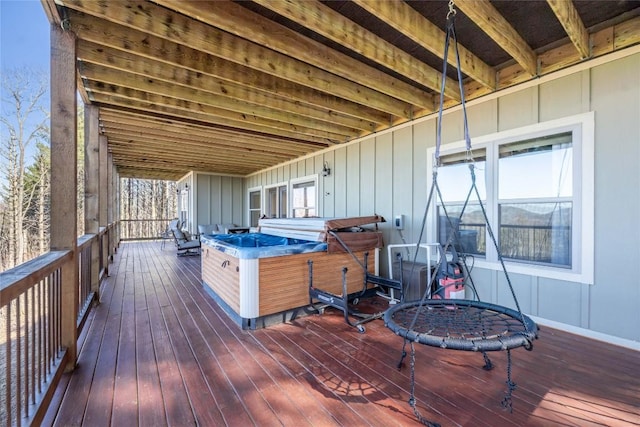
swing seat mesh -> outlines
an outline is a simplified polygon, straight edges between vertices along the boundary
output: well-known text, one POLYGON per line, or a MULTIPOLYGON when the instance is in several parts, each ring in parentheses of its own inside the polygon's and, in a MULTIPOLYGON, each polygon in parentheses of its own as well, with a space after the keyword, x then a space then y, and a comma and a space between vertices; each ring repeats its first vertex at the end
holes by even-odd
POLYGON ((500 351, 520 347, 531 350, 533 340, 537 338, 537 325, 529 317, 507 307, 473 300, 431 299, 424 301, 414 301, 392 306, 385 312, 384 319, 385 325, 398 335, 408 340, 430 346, 459 350, 474 351, 500 351))

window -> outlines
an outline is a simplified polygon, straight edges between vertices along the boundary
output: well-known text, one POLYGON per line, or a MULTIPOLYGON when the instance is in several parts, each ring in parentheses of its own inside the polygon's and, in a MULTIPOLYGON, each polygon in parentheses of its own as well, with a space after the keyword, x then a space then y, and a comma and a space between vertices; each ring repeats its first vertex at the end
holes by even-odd
POLYGON ((265 215, 269 218, 287 218, 287 184, 283 183, 268 187, 265 187, 266 198, 265 205, 265 215))
POLYGON ((291 182, 292 212, 293 218, 310 217, 316 216, 317 189, 317 178, 315 177, 305 177, 291 182))
POLYGON ((249 188, 249 221, 250 227, 257 227, 259 219, 261 215, 261 188, 260 187, 256 188, 249 188))
MULTIPOLYGON (((438 183, 445 206, 438 203, 437 209, 438 217, 438 241, 443 244, 449 240, 458 252, 485 255, 485 233, 486 227, 483 215, 478 202, 478 197, 474 194, 466 208, 462 220, 458 222, 463 206, 471 187, 471 176, 468 165, 466 152, 457 152, 441 156, 438 172, 438 183), (452 236, 453 230, 456 236, 452 236)), ((474 161, 476 180, 476 184, 482 203, 486 205, 486 189, 485 180, 486 158, 486 148, 481 148, 470 153, 474 161)))
POLYGON ((498 216, 500 243, 503 256, 519 260, 570 268, 572 264, 572 237, 573 183, 572 161, 573 155, 573 132, 563 132, 517 142, 498 145, 498 216))
MULTIPOLYGON (((477 138, 472 141, 474 168, 479 195, 503 257, 510 264, 509 271, 593 284, 593 113, 580 115, 477 138)), ((438 199, 435 216, 430 216, 431 228, 443 244, 450 238, 458 251, 475 255, 479 265, 489 268, 498 268, 498 254, 487 231, 486 222, 476 195, 472 194, 461 221, 457 221, 472 183, 464 146, 458 144, 441 147, 440 165, 438 169, 438 181, 444 205, 438 199)))

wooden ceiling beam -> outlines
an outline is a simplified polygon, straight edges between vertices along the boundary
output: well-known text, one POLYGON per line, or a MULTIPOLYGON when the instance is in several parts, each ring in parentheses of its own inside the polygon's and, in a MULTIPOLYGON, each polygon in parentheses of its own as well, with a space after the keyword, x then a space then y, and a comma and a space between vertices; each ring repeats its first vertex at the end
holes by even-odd
POLYGON ((182 68, 243 86, 256 91, 274 95, 300 103, 313 106, 368 121, 388 125, 393 118, 390 114, 300 85, 288 81, 226 60, 206 53, 128 28, 122 27, 115 24, 108 24, 97 18, 72 11, 75 29, 80 37, 79 44, 84 59, 97 63, 101 58, 116 67, 120 64, 126 63, 123 69, 130 67, 144 68, 146 60, 157 61, 170 69, 174 67, 182 68), (137 65, 127 63, 134 59, 142 64, 137 65), (122 33, 127 33, 127 40, 120 37, 122 33), (130 50, 133 44, 136 50, 130 50))
POLYGON ((213 172, 215 168, 222 164, 235 169, 253 169, 261 167, 265 162, 261 163, 254 158, 250 159, 243 159, 238 156, 211 156, 208 158, 195 156, 191 153, 163 153, 156 151, 145 153, 116 147, 112 153, 113 158, 118 160, 120 165, 126 164, 130 165, 139 164, 144 164, 148 165, 153 163, 161 167, 172 165, 182 169, 191 169, 196 168, 213 172))
POLYGON ((153 59, 140 57, 130 52, 119 51, 108 47, 103 47, 92 42, 79 40, 77 48, 78 58, 84 63, 89 63, 147 77, 151 79, 178 84, 206 92, 227 101, 227 105, 234 105, 236 100, 250 104, 254 104, 287 114, 293 115, 358 129, 362 131, 374 132, 380 124, 388 125, 389 116, 382 122, 373 122, 309 104, 296 101, 285 97, 262 91, 256 90, 238 83, 226 81, 212 76, 177 66, 171 67, 159 61, 153 59))
POLYGON ((203 153, 196 156, 191 152, 178 148, 163 150, 157 148, 146 150, 144 146, 130 147, 114 143, 112 152, 116 156, 120 154, 126 155, 128 158, 148 161, 153 160, 160 162, 188 165, 197 164, 203 165, 222 162, 228 164, 238 166, 260 166, 266 162, 273 162, 280 163, 291 159, 291 156, 268 156, 263 160, 257 156, 244 157, 235 153, 217 152, 203 153))
MULTIPOLYGON (((126 7, 110 7, 110 2, 100 2, 93 0, 63 0, 64 6, 136 30, 140 30, 163 39, 202 51, 260 71, 364 105, 401 117, 409 118, 411 114, 411 106, 407 103, 382 93, 352 82, 336 75, 251 42, 149 2, 133 1, 128 2, 126 7)), ((129 50, 139 51, 125 32, 119 36, 130 46, 129 50)), ((71 20, 72 30, 76 31, 73 20, 71 20)), ((143 38, 139 43, 145 43, 143 38)))
POLYGON ((301 156, 313 151, 313 147, 286 146, 274 147, 270 150, 269 147, 257 145, 248 145, 231 142, 226 142, 221 139, 211 138, 204 141, 198 141, 187 138, 181 138, 169 135, 163 138, 150 133, 142 133, 120 128, 111 128, 107 131, 109 135, 110 144, 115 144, 116 139, 121 140, 132 141, 136 143, 141 142, 150 142, 161 147, 163 149, 183 145, 182 149, 193 152, 193 150, 204 150, 208 152, 212 150, 218 150, 222 152, 231 152, 244 155, 260 155, 282 157, 301 156))
POLYGON ((188 138, 194 141, 195 146, 199 145, 204 146, 212 144, 217 144, 223 147, 229 146, 229 147, 252 151, 257 150, 262 150, 266 152, 273 151, 277 152, 281 150, 288 153, 293 152, 303 154, 315 149, 315 146, 306 144, 272 140, 268 141, 263 140, 255 141, 250 138, 230 137, 225 134, 212 132, 204 134, 204 133, 191 132, 187 133, 180 128, 158 127, 154 128, 147 124, 138 122, 134 123, 128 123, 124 120, 114 121, 103 120, 100 122, 103 129, 111 135, 117 132, 142 132, 153 136, 169 138, 188 135, 188 138))
POLYGON ((148 128, 136 129, 135 125, 126 125, 117 123, 103 122, 104 131, 109 134, 110 144, 114 141, 111 139, 115 136, 132 139, 138 141, 146 140, 157 141, 158 145, 168 145, 183 144, 187 148, 199 148, 208 149, 211 147, 247 154, 263 153, 268 155, 270 153, 280 156, 303 155, 312 151, 313 147, 305 146, 300 144, 284 143, 277 144, 273 142, 269 144, 261 143, 255 143, 253 144, 224 138, 211 135, 204 137, 197 135, 186 134, 179 131, 172 131, 164 129, 155 130, 148 128))
MULTIPOLYGON (((209 123, 214 126, 233 128, 234 123, 229 120, 223 119, 193 111, 172 108, 162 105, 158 105, 151 102, 98 93, 93 95, 93 103, 102 108, 107 107, 113 109, 121 108, 127 110, 132 109, 136 111, 166 115, 187 120, 195 120, 201 123, 209 123)), ((254 132, 261 135, 267 135, 274 138, 280 138, 298 141, 302 141, 319 149, 331 146, 334 142, 322 137, 315 137, 307 136, 305 140, 301 140, 299 133, 272 129, 267 133, 264 128, 248 123, 242 128, 236 127, 237 131, 248 133, 254 132)))
MULTIPOLYGON (((124 72, 102 65, 98 65, 91 63, 84 63, 79 65, 81 76, 91 81, 100 82, 109 90, 118 86, 152 94, 169 97, 209 106, 222 111, 226 117, 234 117, 238 120, 245 117, 252 117, 256 120, 265 119, 265 123, 271 123, 278 128, 288 129, 292 126, 299 126, 335 134, 338 140, 344 140, 363 131, 362 129, 349 128, 338 123, 334 123, 302 116, 278 109, 255 104, 251 104, 239 99, 222 97, 214 93, 190 86, 184 86, 153 78, 153 77, 124 72)), ((368 128, 365 132, 372 132, 368 128)))
MULTIPOLYGON (((431 93, 413 86, 330 48, 276 22, 267 19, 243 7, 239 4, 228 1, 204 2, 197 0, 154 0, 158 3, 172 10, 177 10, 193 18, 241 37, 251 34, 251 41, 335 74, 364 86, 422 108, 434 108, 434 99, 431 93)), ((305 0, 305 6, 311 6, 311 2, 305 0)), ((430 78, 433 70, 426 72, 430 78)), ((428 86, 421 80, 419 83, 428 86)))
POLYGON ((590 56, 589 35, 573 3, 569 0, 547 0, 547 2, 563 27, 573 44, 580 54, 581 59, 585 59, 590 56))
MULTIPOLYGON (((114 158, 114 163, 122 177, 126 177, 152 179, 166 179, 177 180, 192 171, 208 173, 212 173, 212 169, 207 169, 207 166, 201 167, 197 165, 182 165, 178 167, 172 165, 168 165, 156 162, 135 162, 123 161, 117 164, 114 158), (169 169, 174 173, 170 177, 163 178, 169 169)), ((224 165, 216 165, 215 167, 219 168, 219 174, 226 175, 244 176, 249 168, 237 167, 228 167, 224 165)))
POLYGON ((329 144, 324 141, 317 141, 309 138, 305 139, 282 135, 267 134, 260 132, 234 128, 221 124, 204 122, 193 117, 173 116, 159 112, 153 111, 140 110, 130 107, 103 104, 100 108, 100 117, 111 117, 117 120, 121 118, 135 118, 141 121, 151 121, 155 123, 171 125, 173 127, 179 127, 186 132, 190 132, 197 130, 208 132, 214 132, 218 135, 224 135, 230 138, 248 138, 252 141, 275 142, 292 143, 319 148, 326 148, 329 144))
MULTIPOLYGON (((351 21, 318 1, 306 0, 302 1, 292 0, 287 2, 264 0, 253 0, 258 4, 279 14, 358 53, 363 56, 397 73, 437 92, 441 90, 442 74, 416 58, 397 48, 390 43, 351 21)), ((460 101, 460 95, 456 82, 445 76, 445 96, 456 101, 460 101)), ((424 106, 424 103, 415 105, 424 106)))
POLYGON ((139 109, 166 113, 177 116, 190 117, 195 117, 201 120, 242 129, 248 129, 268 134, 280 135, 285 134, 292 137, 310 139, 318 141, 322 140, 328 144, 345 142, 347 138, 343 135, 311 128, 283 123, 278 121, 235 113, 208 105, 187 100, 145 92, 136 89, 110 86, 97 82, 85 80, 85 84, 93 101, 101 103, 135 107, 139 109))
MULTIPOLYGON (((269 156, 262 158, 256 156, 244 157, 234 153, 222 153, 204 154, 194 157, 193 153, 181 153, 173 151, 163 152, 158 150, 144 151, 142 146, 138 149, 121 147, 116 145, 113 149, 113 155, 121 155, 132 160, 151 161, 153 160, 161 163, 174 164, 178 166, 190 166, 197 165, 201 168, 222 163, 235 167, 261 168, 266 162, 270 164, 277 164, 296 158, 291 156, 287 157, 269 156)), ((211 168, 208 170, 212 171, 215 169, 211 168)))
POLYGON ((454 5, 458 8, 477 25, 504 50, 515 59, 530 76, 537 76, 537 57, 535 53, 519 34, 488 0, 456 0, 454 5))
MULTIPOLYGON (((356 4, 390 25, 438 57, 444 57, 444 46, 446 38, 446 33, 440 29, 402 0, 388 0, 384 1, 372 0, 353 0, 356 4)), ((496 86, 496 71, 459 43, 458 48, 460 59, 460 65, 463 73, 480 83, 487 88, 493 90, 496 86)), ((452 48, 449 52, 447 60, 452 66, 457 67, 455 55, 452 48)))
POLYGON ((181 172, 170 171, 166 170, 162 170, 140 171, 136 169, 118 167, 117 172, 120 178, 129 178, 144 179, 153 180, 172 181, 176 181, 180 179, 185 174, 181 172))
POLYGON ((294 141, 253 135, 249 135, 239 132, 231 132, 220 129, 205 129, 197 127, 185 126, 160 122, 152 119, 146 120, 137 117, 123 116, 120 115, 112 116, 101 114, 100 119, 101 125, 106 129, 120 128, 125 129, 131 128, 146 132, 166 134, 188 135, 195 139, 201 140, 214 139, 224 141, 230 144, 261 148, 274 148, 285 147, 289 149, 298 147, 299 152, 307 152, 311 149, 315 149, 317 145, 299 141, 294 141))

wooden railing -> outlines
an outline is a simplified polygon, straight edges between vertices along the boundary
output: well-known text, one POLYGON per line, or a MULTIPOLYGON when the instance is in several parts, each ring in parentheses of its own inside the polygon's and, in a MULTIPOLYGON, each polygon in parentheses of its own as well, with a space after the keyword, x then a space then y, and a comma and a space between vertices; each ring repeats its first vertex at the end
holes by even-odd
POLYGON ((38 425, 43 418, 63 372, 68 363, 68 349, 64 345, 64 316, 68 313, 78 313, 76 321, 78 337, 86 318, 99 294, 99 282, 107 273, 108 260, 116 250, 118 239, 118 223, 102 228, 99 233, 82 236, 78 239, 76 255, 77 265, 72 264, 73 254, 72 250, 52 251, 0 274, 0 388, 0 426, 38 425), (73 268, 78 268, 77 310, 72 310, 62 305, 65 277, 73 276, 73 268))
POLYGON ((153 240, 161 238, 161 234, 166 230, 171 220, 172 219, 125 219, 120 220, 121 238, 122 241, 131 240, 153 240))
MULTIPOLYGON (((529 262, 565 266, 571 266, 571 226, 504 225, 500 226, 499 243, 502 254, 506 259, 521 260, 529 262)), ((476 223, 462 223, 460 227, 460 234, 459 238, 461 246, 473 247, 468 253, 484 255, 486 251, 486 224, 476 223), (465 239, 465 232, 473 232, 472 237, 474 241, 472 243, 465 239)))

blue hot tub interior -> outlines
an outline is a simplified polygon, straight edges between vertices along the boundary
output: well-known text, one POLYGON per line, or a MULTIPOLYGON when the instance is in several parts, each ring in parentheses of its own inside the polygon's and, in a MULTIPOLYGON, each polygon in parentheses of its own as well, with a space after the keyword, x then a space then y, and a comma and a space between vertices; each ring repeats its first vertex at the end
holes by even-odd
POLYGON ((206 244, 237 258, 247 259, 278 256, 310 252, 324 251, 327 247, 326 243, 276 236, 260 233, 247 233, 243 234, 224 234, 203 236, 202 241, 206 244))

